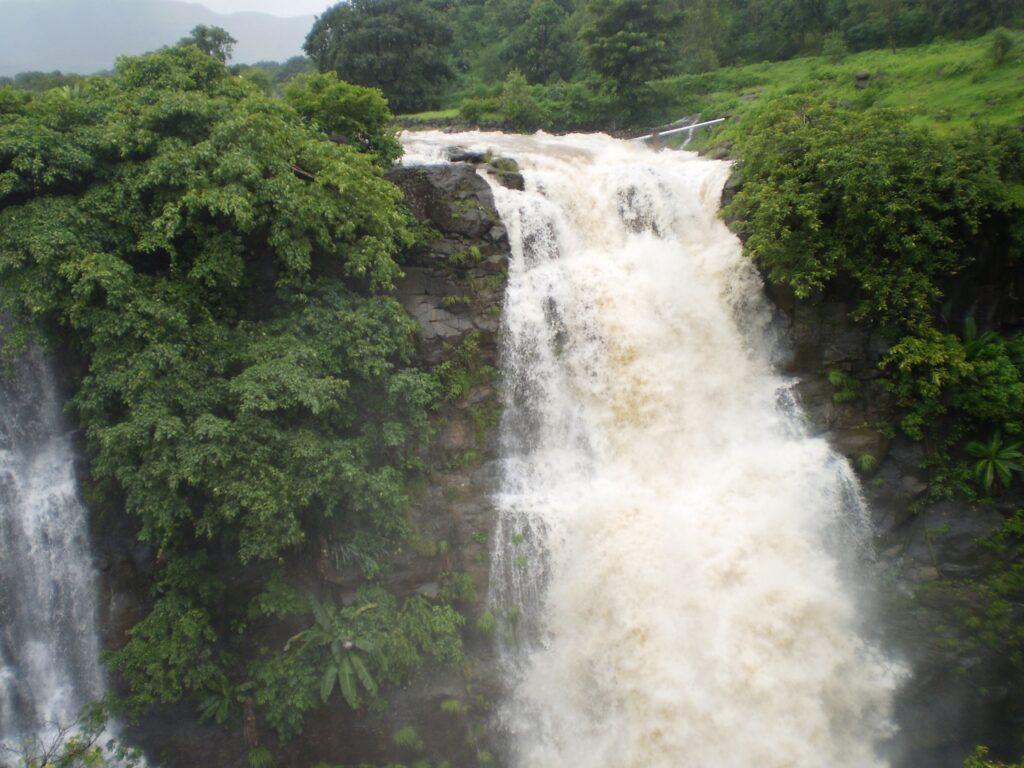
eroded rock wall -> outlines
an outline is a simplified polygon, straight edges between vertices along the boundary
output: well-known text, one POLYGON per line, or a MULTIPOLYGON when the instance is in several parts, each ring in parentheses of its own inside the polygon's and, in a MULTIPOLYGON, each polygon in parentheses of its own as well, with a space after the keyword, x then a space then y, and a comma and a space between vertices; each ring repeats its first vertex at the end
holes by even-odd
POLYGON ((768 284, 768 295, 780 309, 780 320, 787 347, 783 369, 798 380, 796 391, 811 431, 825 436, 858 469, 875 528, 877 593, 866 597, 883 643, 911 672, 898 696, 896 718, 901 731, 892 744, 893 764, 898 768, 959 768, 975 744, 987 744, 1007 759, 1021 754, 1019 738, 1024 722, 1024 678, 1016 665, 986 639, 970 617, 983 614, 987 606, 974 583, 992 570, 997 557, 981 542, 1001 528, 1006 516, 1023 505, 1020 494, 1004 494, 994 503, 971 503, 959 499, 931 500, 925 445, 904 436, 898 427, 900 412, 882 382, 879 364, 889 345, 879 332, 849 319, 854 305, 837 291, 798 302, 784 287, 768 284))

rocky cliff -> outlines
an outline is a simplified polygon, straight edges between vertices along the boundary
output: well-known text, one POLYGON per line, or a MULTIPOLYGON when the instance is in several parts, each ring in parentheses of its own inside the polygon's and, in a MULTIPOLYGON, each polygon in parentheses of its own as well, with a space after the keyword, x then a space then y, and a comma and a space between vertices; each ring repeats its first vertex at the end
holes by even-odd
MULTIPOLYGON (((456 765, 474 765, 488 749, 487 721, 496 686, 488 627, 477 628, 487 593, 489 543, 494 520, 490 499, 495 486, 495 438, 499 411, 496 380, 499 325, 509 246, 488 185, 469 164, 393 168, 387 176, 403 191, 407 205, 424 228, 423 244, 404 255, 404 277, 396 284, 396 297, 419 323, 418 360, 423 367, 438 370, 446 392, 443 406, 434 418, 436 436, 424 458, 424 473, 409 489, 408 521, 415 534, 389 566, 384 584, 396 595, 447 596, 467 618, 464 631, 466 663, 459 668, 427 668, 403 689, 385 691, 386 707, 357 713, 341 705, 324 706, 310 714, 303 737, 291 743, 276 743, 268 728, 255 724, 261 743, 272 747, 281 765, 348 764, 451 760, 456 765)), ((143 615, 157 552, 135 540, 131 524, 113 511, 97 510, 96 520, 104 646, 122 647, 130 629, 143 615)), ((154 706, 125 735, 164 768, 193 765, 245 766, 248 748, 242 731, 199 722, 192 705, 154 706)), ((341 567, 328 556, 330 532, 305 544, 286 566, 292 579, 307 589, 345 599, 364 581, 358 569, 341 567)), ((256 566, 226 577, 234 599, 251 599, 252 586, 267 575, 256 566)))
POLYGON ((909 768, 958 768, 976 744, 991 744, 994 752, 1010 760, 1021 753, 1020 736, 1024 722, 1024 680, 1020 667, 1009 658, 999 638, 990 636, 984 616, 992 608, 984 584, 999 565, 1000 556, 984 543, 1024 501, 1019 493, 1004 493, 994 502, 972 503, 959 499, 932 500, 925 446, 904 436, 898 428, 900 413, 883 384, 878 365, 889 345, 877 331, 849 319, 853 304, 838 290, 799 302, 783 287, 767 284, 768 295, 778 307, 787 347, 783 369, 797 379, 795 388, 811 432, 823 434, 858 469, 875 527, 877 593, 866 598, 875 603, 871 613, 883 644, 909 671, 897 701, 896 717, 900 730, 893 747, 894 765, 909 768))

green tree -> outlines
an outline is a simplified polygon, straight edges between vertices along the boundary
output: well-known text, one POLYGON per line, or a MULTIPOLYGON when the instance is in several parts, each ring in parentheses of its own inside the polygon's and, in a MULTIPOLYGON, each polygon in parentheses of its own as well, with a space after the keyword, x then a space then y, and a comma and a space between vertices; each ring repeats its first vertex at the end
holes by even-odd
POLYGON ((723 36, 725 32, 720 5, 716 0, 692 0, 684 4, 683 45, 682 67, 687 71, 697 73, 716 69, 719 65, 718 51, 724 44, 723 36))
POLYGON ((1024 19, 1024 11, 1019 0, 925 0, 926 11, 934 17, 934 27, 936 33, 960 38, 974 36, 999 26, 1019 27, 1019 23, 1024 19))
POLYGON ((54 88, 73 87, 83 79, 81 75, 69 74, 64 74, 59 71, 55 71, 47 73, 32 71, 17 73, 9 83, 16 88, 41 93, 54 88))
POLYGON ((579 34, 583 60, 589 69, 601 77, 613 92, 628 108, 635 109, 644 101, 649 92, 647 82, 664 74, 678 57, 677 42, 681 36, 683 13, 677 0, 589 0, 584 7, 584 21, 579 34))
POLYGON ((203 25, 198 25, 191 30, 189 35, 183 38, 178 42, 179 46, 195 45, 203 52, 218 59, 222 62, 226 62, 231 58, 234 46, 238 42, 227 31, 220 27, 203 25))
MULTIPOLYGON (((34 335, 69 348, 76 377, 71 405, 80 421, 89 457, 89 495, 133 517, 140 537, 159 552, 152 607, 111 661, 132 687, 137 704, 205 698, 247 682, 247 607, 224 602, 221 575, 293 553, 312 532, 329 530, 368 571, 376 569, 405 534, 405 472, 416 465, 440 391, 435 378, 410 366, 415 324, 388 292, 400 271, 395 259, 414 237, 398 189, 381 178, 381 157, 366 150, 386 146, 390 134, 375 135, 366 114, 351 116, 362 131, 360 142, 332 143, 312 121, 321 119, 315 102, 310 118, 263 92, 193 45, 120 60, 113 76, 84 80, 79 89, 0 98, 0 310, 4 356, 16 355, 34 335)), ((322 109, 340 122, 338 105, 329 86, 322 109)), ((280 690, 262 700, 287 699, 280 690)))
POLYGON ((334 72, 320 74, 300 75, 284 89, 285 101, 304 117, 312 122, 335 141, 348 143, 379 158, 381 164, 388 165, 401 155, 401 147, 391 126, 392 116, 380 90, 350 84, 338 79, 334 72))
POLYGON ((441 91, 454 75, 450 62, 453 33, 443 15, 419 0, 355 0, 331 7, 318 18, 306 39, 304 49, 321 72, 334 71, 343 81, 380 88, 396 113, 420 110, 433 105, 441 91))
POLYGON ((557 79, 568 80, 574 73, 577 61, 574 33, 570 26, 569 15, 564 8, 552 0, 534 0, 530 7, 529 15, 522 24, 514 28, 504 42, 503 58, 513 68, 522 72, 530 83, 545 83, 557 79))
POLYGON ((529 85, 524 75, 517 70, 512 70, 504 82, 500 99, 500 107, 504 121, 508 127, 518 130, 534 130, 539 127, 543 120, 542 110, 531 94, 529 85))

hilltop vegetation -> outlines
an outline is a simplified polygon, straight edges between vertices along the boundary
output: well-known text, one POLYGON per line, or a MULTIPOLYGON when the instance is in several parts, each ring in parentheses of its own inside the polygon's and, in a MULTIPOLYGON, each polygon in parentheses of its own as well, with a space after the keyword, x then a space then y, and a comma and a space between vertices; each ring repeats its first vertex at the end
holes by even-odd
MULTIPOLYGON (((408 56, 404 84, 424 75, 421 108, 462 109, 464 119, 504 122, 513 127, 548 125, 560 128, 653 124, 693 99, 692 85, 699 91, 710 85, 700 77, 708 74, 717 91, 733 92, 738 88, 763 85, 776 71, 761 64, 820 56, 833 63, 852 53, 925 45, 941 39, 970 40, 999 26, 1014 27, 1024 21, 1024 10, 1016 0, 846 0, 835 2, 804 2, 800 0, 590 0, 453 0, 441 3, 391 0, 336 7, 319 19, 307 41, 306 51, 321 69, 335 68, 341 77, 382 88, 390 99, 393 79, 367 73, 377 58, 353 52, 400 42, 408 50, 430 45, 430 71, 408 56), (504 114, 517 89, 537 108, 531 120, 504 114), (419 24, 422 34, 394 33, 416 14, 432 22, 419 24), (337 50, 352 50, 350 64, 336 58, 337 50), (372 16, 378 27, 353 23, 372 16)), ((792 71, 795 78, 815 73, 792 71)))
MULTIPOLYGON (((742 65, 700 74, 677 75, 652 83, 665 114, 742 117, 760 104, 795 94, 857 110, 886 108, 899 111, 904 123, 949 136, 971 130, 978 122, 990 125, 1015 125, 1021 120, 1024 95, 1024 32, 1000 30, 966 42, 945 40, 911 48, 874 50, 855 54, 803 57, 782 62, 742 65), (1005 45, 1006 50, 1001 59, 997 54, 1005 45)), ((736 119, 719 131, 716 140, 740 138, 742 132, 736 119)))
POLYGON ((405 488, 442 392, 437 376, 410 365, 416 326, 390 294, 401 252, 416 239, 399 191, 381 176, 398 152, 381 95, 320 74, 291 85, 283 100, 272 99, 192 43, 146 56, 120 59, 116 73, 39 94, 0 88, 0 305, 4 357, 11 359, 32 339, 66 349, 76 384, 70 406, 79 419, 89 459, 87 490, 94 507, 128 515, 156 556, 149 609, 108 660, 129 685, 128 708, 137 714, 150 704, 189 701, 217 723, 238 724, 245 706, 283 739, 301 733, 305 712, 333 698, 355 709, 377 700, 382 685, 404 679, 427 657, 451 663, 461 657, 460 616, 447 602, 414 597, 401 601, 371 584, 344 609, 297 590, 286 567, 311 537, 332 557, 372 579, 384 570, 389 556, 408 535, 405 488))
MULTIPOLYGON (((0 308, 7 356, 32 339, 70 348, 76 387, 72 402, 90 456, 88 487, 95 508, 125 510, 157 555, 149 609, 109 661, 129 685, 129 709, 188 700, 207 718, 233 727, 252 712, 281 740, 301 734, 306 713, 329 700, 354 709, 380 703, 382 686, 403 681, 424 660, 459 661, 461 617, 446 598, 397 600, 378 585, 390 556, 409 536, 404 503, 445 382, 411 364, 415 326, 390 295, 401 255, 420 235, 381 172, 400 155, 385 95, 396 109, 446 108, 433 114, 517 130, 638 127, 694 114, 729 118, 722 128, 698 138, 698 146, 729 149, 740 185, 727 214, 765 274, 807 303, 838 293, 849 299, 854 319, 879 331, 888 347, 878 373, 901 409, 898 423, 877 426, 927 444, 932 494, 986 501, 1017 481, 1024 437, 1024 347, 1018 316, 977 302, 946 306, 951 281, 982 270, 993 283, 1013 287, 1024 250, 1024 35, 997 27, 1022 21, 1018 0, 691 0, 358 0, 325 12, 307 37, 308 59, 228 69, 223 47, 183 46, 121 61, 108 77, 25 74, 0 91, 0 308), (342 606, 298 590, 287 565, 310 539, 371 582, 342 606), (223 603, 236 573, 249 580, 245 601, 223 603)), ((997 576, 1004 607, 1022 603, 1024 580, 1016 567, 997 576)), ((1009 517, 1004 543, 1015 563, 1024 535, 1009 517)), ((1018 652, 1024 641, 1008 628, 997 638, 1018 652)))

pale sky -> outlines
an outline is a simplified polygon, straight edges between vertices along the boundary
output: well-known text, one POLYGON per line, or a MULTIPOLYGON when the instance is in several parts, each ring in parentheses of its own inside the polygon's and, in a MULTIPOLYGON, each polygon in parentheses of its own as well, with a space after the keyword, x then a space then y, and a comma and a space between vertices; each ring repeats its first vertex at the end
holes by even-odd
POLYGON ((339 0, 192 0, 218 13, 230 13, 242 11, 256 11, 284 17, 311 14, 320 14, 327 8, 337 3, 339 0))

